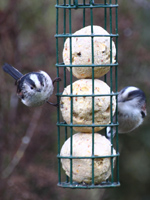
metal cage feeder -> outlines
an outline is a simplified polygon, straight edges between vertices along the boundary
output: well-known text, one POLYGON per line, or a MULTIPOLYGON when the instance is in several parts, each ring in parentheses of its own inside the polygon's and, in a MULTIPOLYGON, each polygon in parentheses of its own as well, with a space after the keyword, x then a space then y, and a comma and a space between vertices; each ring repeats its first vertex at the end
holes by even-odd
MULTIPOLYGON (((115 97, 116 101, 116 111, 117 109, 117 93, 118 84, 117 79, 118 57, 118 4, 117 0, 56 0, 56 36, 55 34, 56 42, 56 60, 57 76, 63 79, 61 83, 57 82, 57 100, 59 103, 62 96, 62 90, 70 83, 70 95, 65 95, 70 97, 70 110, 71 120, 69 125, 61 118, 60 108, 57 108, 57 121, 58 143, 58 186, 66 188, 80 188, 85 189, 98 188, 102 188, 115 187, 120 186, 119 177, 119 158, 118 135, 118 129, 117 114, 116 117, 116 122, 113 124, 112 104, 112 98, 115 97), (73 156, 73 145, 72 147, 74 131, 73 128, 74 126, 81 127, 86 125, 79 125, 73 123, 73 98, 79 96, 72 93, 73 88, 72 86, 74 79, 72 72, 73 67, 77 67, 72 64, 72 41, 74 29, 78 30, 79 25, 81 28, 86 26, 91 25, 91 35, 87 35, 91 38, 91 42, 92 64, 89 66, 92 67, 92 94, 90 95, 92 99, 92 124, 87 125, 86 126, 92 127, 91 135, 92 133, 92 153, 90 157, 73 156), (97 125, 94 122, 94 97, 96 96, 94 92, 94 68, 98 66, 94 63, 94 47, 93 43, 94 37, 103 37, 106 35, 93 35, 93 25, 98 22, 98 16, 102 27, 110 33, 106 36, 110 38, 110 70, 107 74, 100 78, 110 86, 110 124, 104 125, 101 124, 97 125), (104 134, 106 134, 106 127, 111 126, 111 154, 106 156, 98 156, 98 157, 94 155, 94 128, 97 126, 104 127, 104 134), (92 175, 90 184, 78 183, 73 180, 73 165, 74 159, 90 159, 92 164, 91 167, 91 171, 92 175), (111 166, 111 175, 107 180, 102 182, 98 184, 95 184, 94 177, 94 160, 97 158, 106 158, 110 158, 111 166), (68 37, 70 41, 70 71, 67 70, 68 65, 65 65, 62 60, 62 51, 64 42, 68 37), (66 157, 61 156, 60 152, 63 144, 68 138, 70 136, 70 155, 66 157), (70 173, 68 177, 65 173, 62 169, 61 159, 69 159, 70 163, 70 173), (115 43, 116 49, 116 54, 115 63, 112 62, 112 39, 115 43), (114 126, 116 129, 116 136, 113 138, 112 130, 114 126), (78 14, 80 20, 79 23, 75 23, 78 14), (113 158, 116 157, 116 163, 114 168, 113 158), (114 146, 116 150, 116 154, 113 154, 113 150, 114 146), (74 22, 76 26, 73 26, 74 22)), ((99 66, 108 67, 108 65, 98 65, 99 66)), ((86 65, 80 65, 80 67, 84 67, 86 65)), ((98 96, 105 96, 105 94, 102 94, 98 96)), ((79 36, 84 38, 84 35, 79 36)))

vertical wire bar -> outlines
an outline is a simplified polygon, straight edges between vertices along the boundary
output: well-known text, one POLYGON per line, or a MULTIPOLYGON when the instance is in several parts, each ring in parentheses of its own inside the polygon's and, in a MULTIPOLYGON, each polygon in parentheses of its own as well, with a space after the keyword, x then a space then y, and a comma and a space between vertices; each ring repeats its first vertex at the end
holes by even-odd
MULTIPOLYGON (((64 35, 66 34, 66 9, 62 10, 64 11, 64 35)), ((64 67, 64 89, 66 86, 66 67, 64 67)), ((66 5, 66 0, 64 0, 64 5, 66 5)), ((64 43, 65 42, 65 38, 66 39, 64 36, 64 43)))
MULTIPOLYGON (((59 56, 58 51, 59 53, 59 48, 58 37, 56 37, 56 62, 58 65, 59 61, 59 56)), ((61 181, 61 167, 60 158, 58 158, 58 182, 60 185, 61 181)), ((56 8, 56 34, 58 34, 59 18, 59 10, 60 9, 56 8)), ((57 126, 58 140, 58 155, 60 155, 60 126, 57 126)), ((59 108, 57 108, 57 122, 60 123, 60 117, 59 108)), ((57 84, 57 93, 59 93, 59 84, 57 84)), ((59 69, 57 66, 57 76, 59 76, 59 69)), ((59 102, 59 98, 57 95, 57 102, 59 102)), ((57 0, 57 5, 59 4, 59 0, 57 0)))
MULTIPOLYGON (((118 33, 118 9, 116 6, 115 11, 115 17, 116 15, 115 20, 115 24, 116 28, 115 29, 117 35, 118 33)), ((115 85, 116 93, 118 90, 118 83, 117 79, 118 75, 118 66, 115 66, 115 81, 116 79, 115 85)), ((118 37, 116 37, 116 61, 118 64, 118 37)), ((117 0, 115 0, 115 4, 117 5, 117 0)), ((117 118, 117 115, 116 116, 117 118)))
MULTIPOLYGON (((105 6, 104 11, 104 27, 106 31, 107 29, 107 8, 105 6)), ((104 5, 107 5, 107 0, 104 0, 104 5)))
MULTIPOLYGON (((112 66, 110 66, 110 92, 112 93, 113 84, 113 80, 111 79, 113 79, 112 72, 112 66)), ((112 65, 112 36, 110 36, 110 62, 112 65)), ((110 34, 112 34, 112 9, 110 6, 110 34)), ((111 124, 113 121, 112 106, 112 96, 110 96, 111 109, 110 110, 111 114, 110 112, 111 116, 111 124)), ((110 0, 110 4, 111 4, 111 0, 110 0)), ((110 135, 112 136, 112 134, 110 135)), ((112 139, 114 138, 110 138, 112 139)))
MULTIPOLYGON (((105 6, 104 11, 104 29, 107 30, 107 8, 105 6)), ((105 74, 104 77, 104 82, 108 83, 107 82, 107 74, 105 74)), ((104 5, 107 5, 107 0, 104 0, 104 5)), ((106 134, 106 128, 105 130, 105 136, 106 134)))
MULTIPOLYGON (((91 39, 91 45, 92 61, 92 65, 94 64, 94 52, 93 37, 93 8, 90 8, 91 24, 91 36, 92 34, 91 39)), ((92 124, 94 125, 94 66, 92 66, 92 124)), ((92 156, 94 156, 94 127, 92 127, 92 156)), ((92 183, 94 186, 94 158, 92 158, 92 183)), ((91 4, 94 2, 91 0, 90 3, 91 4)))
MULTIPOLYGON (((64 11, 63 15, 64 14, 63 18, 64 16, 64 31, 63 29, 64 33, 65 36, 66 32, 66 9, 62 10, 64 11)), ((64 67, 64 89, 66 86, 66 67, 64 67)), ((65 127, 65 140, 67 140, 67 127, 65 127)), ((66 5, 66 0, 64 0, 64 5, 66 5)), ((66 39, 64 36, 64 43, 66 39)))
MULTIPOLYGON (((104 27, 106 31, 107 29, 107 8, 104 8, 104 27)), ((107 84, 107 74, 105 74, 104 76, 104 80, 107 84)), ((104 0, 104 5, 108 4, 107 3, 107 0, 104 0)))
MULTIPOLYGON (((83 27, 85 27, 85 8, 83 8, 83 27)), ((83 4, 85 7, 85 0, 83 0, 83 4)))
MULTIPOLYGON (((62 10, 64 11, 63 15, 64 19, 64 30, 63 31, 65 36, 66 32, 66 9, 62 10)), ((66 67, 64 67, 64 89, 66 86, 66 67)), ((65 127, 65 141, 67 138, 67 127, 65 127)), ((64 5, 66 5, 66 0, 64 0, 64 5)), ((66 39, 64 36, 64 43, 66 39)))
MULTIPOLYGON (((64 30, 63 31, 65 36, 66 32, 66 9, 63 9, 64 14, 63 12, 64 24, 64 28, 63 26, 64 30)), ((64 89, 66 86, 66 67, 64 67, 64 89)), ((66 141, 68 137, 67 128, 65 125, 65 141, 66 141)), ((66 182, 69 182, 69 178, 66 174, 66 182)), ((64 5, 66 5, 66 0, 64 0, 64 5)), ((64 36, 64 43, 66 39, 64 36)))
MULTIPOLYGON (((119 145, 118 130, 118 125, 116 128, 116 151, 118 154, 119 150, 119 145)), ((117 156, 116 160, 116 164, 117 166, 116 165, 117 175, 117 183, 119 183, 119 156, 117 156)), ((115 12, 116 16, 116 21, 115 19, 116 23, 116 34, 118 34, 118 9, 116 6, 116 14, 115 12)), ((116 37, 116 61, 118 64, 118 37, 116 37)), ((116 113, 118 113, 118 96, 116 96, 116 113)), ((117 81, 118 73, 118 66, 116 66, 115 69, 116 69, 115 71, 116 73, 115 72, 116 79, 117 81)), ((116 80, 116 93, 118 90, 118 84, 116 80)), ((116 115, 116 121, 118 124, 118 115, 116 115)), ((115 3, 118 4, 118 0, 115 0, 115 3)))
MULTIPOLYGON (((111 181, 113 184, 114 180, 114 176, 113 165, 113 157, 111 157, 111 181)), ((110 68, 110 90, 111 90, 110 92, 112 93, 113 82, 112 79, 112 66, 110 68)), ((110 34, 112 34, 112 9, 111 6, 109 12, 110 10, 110 34)), ((112 64, 112 37, 110 37, 110 63, 112 64)), ((110 102, 111 108, 110 110, 111 114, 110 112, 111 118, 111 124, 113 123, 113 119, 112 106, 112 96, 110 96, 110 102)), ((111 145, 112 143, 111 150, 111 154, 113 154, 113 127, 111 127, 111 145)), ((109 4, 113 3, 112 2, 112 0, 109 0, 109 4)))
MULTIPOLYGON (((73 128, 71 125, 70 130, 70 156, 72 156, 72 151, 73 137, 72 138, 73 132, 73 128)), ((71 97, 70 113, 71 119, 70 118, 70 123, 73 124, 73 98, 71 97)), ((71 14, 71 10, 69 7, 69 34, 72 34, 72 28, 71 19, 72 21, 71 14)), ((72 37, 70 37, 70 65, 72 65, 72 41, 72 37)), ((72 66, 70 68, 70 93, 72 96, 72 66)), ((72 184, 72 158, 70 158, 70 184, 72 184)), ((71 6, 71 0, 69 0, 69 6, 71 6)))

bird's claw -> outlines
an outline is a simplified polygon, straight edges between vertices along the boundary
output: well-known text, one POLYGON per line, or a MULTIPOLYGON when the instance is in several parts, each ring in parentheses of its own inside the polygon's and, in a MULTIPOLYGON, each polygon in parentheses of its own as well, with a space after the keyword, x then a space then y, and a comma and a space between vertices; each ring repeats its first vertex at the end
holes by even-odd
POLYGON ((53 85, 56 81, 57 82, 61 81, 61 78, 60 77, 56 77, 53 81, 53 85))
POLYGON ((47 101, 47 103, 53 106, 58 107, 59 107, 59 103, 54 103, 47 101))

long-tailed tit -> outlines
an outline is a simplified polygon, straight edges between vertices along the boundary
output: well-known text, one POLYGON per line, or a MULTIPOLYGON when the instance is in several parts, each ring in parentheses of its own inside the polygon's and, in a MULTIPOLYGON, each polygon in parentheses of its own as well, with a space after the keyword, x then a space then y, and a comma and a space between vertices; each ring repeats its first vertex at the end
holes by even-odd
MULTIPOLYGON (((142 124, 144 118, 147 114, 146 109, 146 98, 144 92, 138 88, 133 86, 127 86, 120 91, 118 95, 118 120, 119 124, 118 129, 118 133, 126 133, 130 132, 142 124)), ((107 127, 106 134, 106 136, 109 140, 111 137, 111 127, 107 127)), ((113 128, 113 137, 114 137, 116 132, 116 128, 114 126, 113 128)), ((115 123, 116 117, 116 115, 114 115, 113 118, 113 123, 115 123)))
POLYGON ((17 90, 17 94, 20 99, 21 99, 22 103, 26 105, 27 106, 39 106, 45 103, 46 102, 52 105, 57 106, 57 104, 54 104, 48 101, 48 100, 53 93, 54 87, 53 85, 55 81, 61 81, 60 80, 60 78, 58 77, 54 79, 54 81, 52 81, 50 77, 47 73, 43 71, 35 72, 28 73, 24 75, 12 66, 6 63, 3 66, 3 70, 10 75, 16 80, 17 90))

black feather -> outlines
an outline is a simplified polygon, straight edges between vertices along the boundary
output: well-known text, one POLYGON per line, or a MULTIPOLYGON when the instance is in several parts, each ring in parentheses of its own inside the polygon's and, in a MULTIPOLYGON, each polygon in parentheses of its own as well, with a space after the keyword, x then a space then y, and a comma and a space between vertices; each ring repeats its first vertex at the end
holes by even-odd
POLYGON ((2 67, 4 71, 14 78, 16 80, 20 79, 23 75, 22 73, 21 73, 16 69, 12 66, 6 63, 2 66, 2 67))
POLYGON ((138 89, 138 90, 131 91, 128 95, 128 100, 136 98, 139 98, 141 102, 142 101, 146 101, 146 97, 144 92, 142 90, 138 89))

